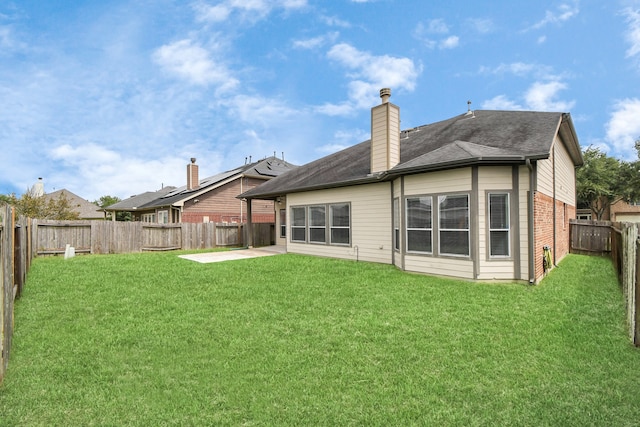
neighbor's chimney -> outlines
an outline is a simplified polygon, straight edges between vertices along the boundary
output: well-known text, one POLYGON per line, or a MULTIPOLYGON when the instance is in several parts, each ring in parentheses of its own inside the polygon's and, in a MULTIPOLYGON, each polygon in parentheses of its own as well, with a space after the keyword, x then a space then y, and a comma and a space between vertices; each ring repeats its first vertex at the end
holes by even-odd
POLYGON ((382 103, 372 108, 371 113, 371 173, 387 171, 397 165, 400 161, 400 112, 399 107, 389 102, 392 90, 388 88, 384 88, 379 91, 382 103))
POLYGON ((195 189, 199 187, 198 167, 195 163, 197 158, 191 158, 191 163, 187 165, 187 190, 191 190, 195 189))

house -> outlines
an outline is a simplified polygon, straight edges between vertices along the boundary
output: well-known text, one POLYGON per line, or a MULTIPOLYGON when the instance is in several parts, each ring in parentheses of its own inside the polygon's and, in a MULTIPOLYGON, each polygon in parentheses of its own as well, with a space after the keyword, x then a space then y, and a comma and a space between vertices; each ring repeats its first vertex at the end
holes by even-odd
MULTIPOLYGON (((615 197, 610 203, 608 198, 602 196, 600 204, 604 206, 600 220, 616 222, 640 222, 640 201, 627 201, 622 197, 615 197)), ((587 202, 578 202, 577 219, 584 220, 594 220, 598 218, 597 212, 595 212, 587 202)))
POLYGON ((543 251, 549 246, 554 264, 569 252, 569 219, 576 217, 576 168, 583 163, 580 147, 570 115, 566 113, 520 111, 472 111, 435 123, 400 131, 400 108, 389 102, 390 89, 380 91, 382 102, 371 110, 371 139, 292 170, 238 196, 247 200, 273 200, 276 204, 277 243, 286 246, 287 252, 391 264, 407 271, 477 280, 520 280, 536 283, 543 275, 543 251))
POLYGON ((78 218, 84 220, 103 220, 106 216, 99 206, 86 200, 66 189, 62 189, 41 195, 48 201, 51 200, 57 200, 61 198, 65 198, 67 199, 70 210, 78 214, 78 218))
MULTIPOLYGON (((241 166, 201 180, 199 178, 199 168, 194 157, 187 166, 186 185, 177 188, 173 187, 163 189, 157 192, 148 192, 122 201, 106 208, 107 212, 127 211, 132 213, 133 220, 153 223, 206 222, 235 222, 242 223, 247 221, 247 201, 239 200, 235 197, 248 189, 254 188, 296 166, 274 156, 255 162, 249 162, 241 166)), ((275 219, 273 202, 268 200, 254 201, 252 223, 273 223, 275 219)))
POLYGON ((614 200, 609 207, 609 219, 614 222, 640 222, 640 201, 627 202, 623 198, 619 197, 614 200))

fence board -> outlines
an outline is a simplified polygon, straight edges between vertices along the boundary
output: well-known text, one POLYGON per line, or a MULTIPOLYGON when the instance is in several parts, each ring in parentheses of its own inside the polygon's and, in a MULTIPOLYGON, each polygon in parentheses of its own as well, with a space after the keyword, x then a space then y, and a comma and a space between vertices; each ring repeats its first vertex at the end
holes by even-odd
POLYGON ((639 287, 640 279, 640 239, 636 239, 636 261, 635 294, 635 324, 634 343, 636 346, 640 346, 640 321, 638 317, 638 313, 640 312, 640 285, 639 287))
POLYGON ((584 254, 605 254, 611 252, 611 241, 612 223, 607 221, 570 220, 570 234, 571 242, 570 249, 571 253, 584 254))
MULTIPOLYGON (((34 221, 32 227, 32 235, 29 245, 36 249, 36 255, 64 254, 67 243, 75 248, 76 253, 106 254, 113 253, 128 253, 159 250, 190 249, 206 249, 224 246, 243 246, 244 230, 245 224, 231 223, 199 223, 153 224, 139 222, 87 221, 34 221)), ((275 244, 275 224, 253 224, 254 246, 265 246, 275 244)))
POLYGON ((7 205, 0 205, 0 384, 2 383, 9 362, 13 332, 14 314, 14 300, 20 296, 25 285, 27 273, 31 264, 32 253, 31 251, 32 245, 30 240, 31 220, 23 217, 16 217, 13 208, 7 205))
POLYGON ((13 330, 13 270, 11 265, 13 256, 12 243, 13 236, 12 223, 13 212, 9 206, 0 205, 0 283, 2 286, 0 294, 0 383, 2 383, 8 364, 10 353, 11 341, 13 330))

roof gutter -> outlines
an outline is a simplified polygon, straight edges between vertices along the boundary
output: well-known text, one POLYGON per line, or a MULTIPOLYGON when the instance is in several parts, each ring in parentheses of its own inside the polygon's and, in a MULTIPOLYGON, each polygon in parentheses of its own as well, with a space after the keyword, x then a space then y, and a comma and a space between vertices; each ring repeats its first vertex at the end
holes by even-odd
POLYGON ((379 173, 371 174, 363 178, 359 178, 351 180, 331 183, 325 183, 318 185, 303 187, 292 188, 288 189, 286 188, 282 189, 277 192, 250 194, 252 190, 250 190, 235 197, 237 198, 271 200, 289 193, 295 193, 337 188, 379 182, 383 182, 390 175, 388 171, 379 173))

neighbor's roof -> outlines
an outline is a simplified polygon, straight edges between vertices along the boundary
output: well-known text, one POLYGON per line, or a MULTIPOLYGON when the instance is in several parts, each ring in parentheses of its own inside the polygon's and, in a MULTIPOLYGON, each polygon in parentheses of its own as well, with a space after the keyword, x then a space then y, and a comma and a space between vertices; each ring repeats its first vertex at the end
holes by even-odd
POLYGON ((129 204, 129 209, 123 209, 123 203, 130 199, 118 203, 107 208, 109 210, 133 210, 134 206, 136 210, 142 210, 173 205, 177 203, 183 202, 220 186, 232 179, 242 176, 267 180, 276 177, 285 172, 297 167, 297 166, 272 156, 258 161, 246 164, 240 167, 217 174, 200 180, 198 188, 188 190, 186 185, 179 187, 171 187, 172 190, 161 194, 157 193, 145 193, 141 196, 149 196, 143 203, 129 204))
POLYGON ((105 208, 105 210, 112 211, 130 211, 135 210, 144 205, 158 198, 163 196, 172 191, 176 188, 172 186, 168 186, 154 192, 150 191, 137 195, 131 196, 131 197, 109 206, 105 208))
POLYGON ((99 206, 65 189, 61 189, 42 195, 46 200, 57 199, 63 196, 68 200, 70 209, 78 214, 79 219, 100 219, 104 218, 104 214, 99 206))
POLYGON ((400 175, 440 170, 473 165, 523 164, 528 160, 548 159, 555 136, 559 132, 563 136, 575 166, 582 164, 581 152, 569 114, 548 112, 479 110, 454 117, 450 119, 402 131, 400 136, 401 154, 400 163, 388 171, 376 174, 370 174, 370 139, 361 143, 302 166, 267 182, 238 196, 246 198, 274 198, 288 193, 345 186, 391 179, 400 175))

